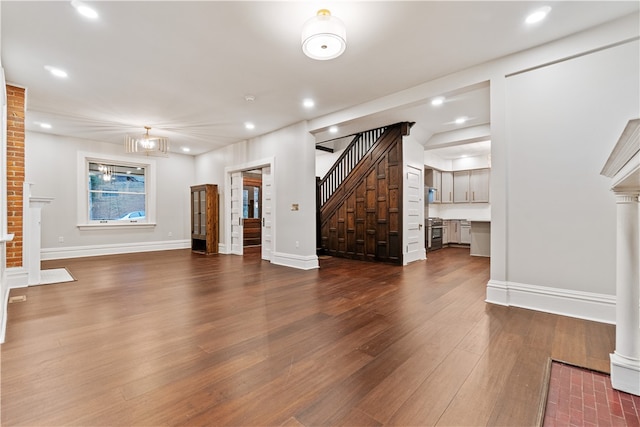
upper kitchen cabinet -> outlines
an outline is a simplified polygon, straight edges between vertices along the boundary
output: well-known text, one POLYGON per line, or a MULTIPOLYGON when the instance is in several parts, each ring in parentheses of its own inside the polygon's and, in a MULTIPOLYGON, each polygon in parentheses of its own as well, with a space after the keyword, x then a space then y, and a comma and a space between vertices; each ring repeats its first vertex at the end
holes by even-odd
POLYGON ((434 169, 425 169, 425 185, 428 189, 432 189, 435 191, 430 191, 430 195, 428 199, 429 203, 441 203, 441 176, 442 172, 438 170, 434 169))
POLYGON ((429 203, 489 203, 489 186, 490 168, 481 168, 483 169, 461 170, 452 172, 448 171, 441 171, 434 169, 425 169, 425 186, 429 189, 436 189, 429 191, 429 203))
POLYGON ((441 171, 441 203, 453 203, 454 186, 453 183, 453 173, 451 172, 441 171))
POLYGON ((454 203, 489 203, 489 185, 490 169, 486 168, 460 171, 453 172, 453 185, 454 203))
POLYGON ((477 169, 470 171, 470 177, 469 184, 471 196, 471 203, 489 203, 489 185, 490 169, 477 169))
POLYGON ((469 180, 470 172, 465 170, 466 171, 457 171, 453 172, 453 199, 454 203, 466 203, 470 202, 470 184, 469 180))

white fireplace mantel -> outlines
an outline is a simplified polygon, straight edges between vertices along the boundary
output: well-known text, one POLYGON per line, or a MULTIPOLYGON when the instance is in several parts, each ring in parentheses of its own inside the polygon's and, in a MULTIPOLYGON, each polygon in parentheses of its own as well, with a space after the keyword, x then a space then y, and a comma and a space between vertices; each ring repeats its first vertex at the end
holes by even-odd
POLYGON ((616 195, 616 210, 617 214, 616 231, 616 345, 614 353, 610 354, 611 372, 611 380, 613 388, 636 395, 640 395, 640 201, 640 118, 629 121, 600 174, 612 179, 612 189, 616 195))

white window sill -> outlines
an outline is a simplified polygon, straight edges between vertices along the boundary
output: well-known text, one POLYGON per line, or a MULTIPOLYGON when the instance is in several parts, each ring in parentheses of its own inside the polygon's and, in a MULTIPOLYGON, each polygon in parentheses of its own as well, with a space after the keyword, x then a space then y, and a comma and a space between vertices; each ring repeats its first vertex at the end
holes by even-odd
POLYGON ((156 223, 128 222, 121 222, 123 223, 117 222, 104 223, 86 224, 78 224, 77 226, 79 230, 84 231, 88 230, 105 229, 120 229, 143 228, 152 228, 156 226, 156 223))

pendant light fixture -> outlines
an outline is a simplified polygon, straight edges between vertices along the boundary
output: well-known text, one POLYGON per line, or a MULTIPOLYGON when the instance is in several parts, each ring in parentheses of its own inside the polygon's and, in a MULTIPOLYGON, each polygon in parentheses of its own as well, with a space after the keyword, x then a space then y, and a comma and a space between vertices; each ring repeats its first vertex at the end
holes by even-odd
POLYGON ((139 136, 131 136, 129 135, 125 136, 125 149, 127 153, 143 153, 152 156, 168 156, 169 144, 168 138, 149 135, 149 131, 151 127, 145 125, 146 133, 139 136))
POLYGON ((302 31, 302 47, 303 51, 308 57, 318 60, 330 60, 338 57, 346 50, 346 29, 344 23, 336 17, 332 16, 328 9, 320 9, 315 16, 307 21, 304 25, 302 31))

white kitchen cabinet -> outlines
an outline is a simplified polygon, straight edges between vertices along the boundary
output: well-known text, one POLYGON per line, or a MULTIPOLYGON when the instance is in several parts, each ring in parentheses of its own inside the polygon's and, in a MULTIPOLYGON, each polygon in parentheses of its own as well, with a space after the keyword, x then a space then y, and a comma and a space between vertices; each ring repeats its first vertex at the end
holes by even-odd
POLYGON ((470 223, 466 221, 462 221, 460 224, 460 238, 459 242, 463 244, 471 244, 471 225, 470 223))
POLYGON ((443 220, 442 238, 442 241, 443 245, 447 245, 449 242, 449 221, 445 220, 444 222, 443 220))
POLYGON ((462 171, 457 171, 453 172, 453 203, 466 203, 470 202, 470 181, 469 179, 470 175, 470 171, 466 170, 462 171))
POLYGON ((453 193, 454 189, 453 182, 453 172, 441 171, 441 197, 440 199, 441 203, 453 203, 453 193))
POLYGON ((456 244, 456 243, 460 243, 460 221, 458 220, 449 220, 448 235, 448 242, 456 244))
POLYGON ((472 203, 489 203, 489 185, 490 169, 477 169, 470 171, 469 183, 470 199, 472 203))

